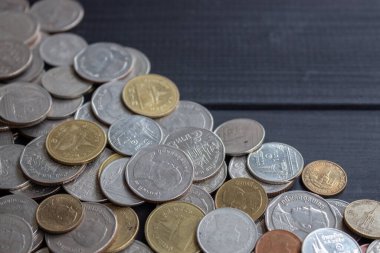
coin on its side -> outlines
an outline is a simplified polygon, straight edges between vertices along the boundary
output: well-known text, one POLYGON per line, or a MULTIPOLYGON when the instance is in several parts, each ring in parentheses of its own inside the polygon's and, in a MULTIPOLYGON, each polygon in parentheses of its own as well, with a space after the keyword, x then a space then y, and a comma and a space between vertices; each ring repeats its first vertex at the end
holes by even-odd
POLYGON ((129 247, 124 250, 119 252, 120 253, 153 253, 153 252, 148 246, 141 242, 137 240, 134 240, 132 244, 129 247))
POLYGON ((179 199, 179 201, 181 201, 193 204, 200 208, 206 214, 210 212, 215 209, 214 199, 212 197, 207 191, 200 187, 195 185, 192 185, 190 189, 186 195, 179 199))
POLYGON ((285 249, 289 253, 300 253, 302 244, 301 240, 294 234, 288 231, 282 230, 274 230, 266 233, 258 240, 255 249, 255 253, 283 253, 285 249))
POLYGON ((194 185, 196 185, 202 188, 211 194, 212 193, 218 189, 219 189, 226 179, 227 177, 227 166, 225 162, 224 162, 221 167, 215 175, 203 181, 198 182, 194 182, 194 185))
MULTIPOLYGON (((368 247, 366 252, 369 253, 376 253, 380 252, 380 240, 376 240, 372 242, 368 247)), ((363 253, 365 253, 364 251, 363 253)))
POLYGON ((33 243, 33 233, 32 229, 28 223, 23 219, 17 216, 10 214, 0 214, 0 239, 1 245, 0 252, 5 253, 13 252, 22 253, 27 253, 31 252, 33 243))

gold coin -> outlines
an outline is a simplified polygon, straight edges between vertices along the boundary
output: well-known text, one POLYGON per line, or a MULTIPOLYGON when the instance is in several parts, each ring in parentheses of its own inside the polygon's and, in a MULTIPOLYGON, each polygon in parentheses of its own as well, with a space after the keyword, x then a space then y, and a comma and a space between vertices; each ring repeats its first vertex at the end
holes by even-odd
POLYGON ((337 164, 330 161, 324 160, 319 160, 310 163, 307 165, 305 167, 302 174, 302 180, 306 188, 315 193, 324 196, 332 196, 337 194, 343 191, 347 184, 347 175, 343 168, 337 164))
POLYGON ((177 86, 172 81, 165 77, 155 74, 148 74, 135 77, 128 82, 124 88, 123 93, 123 100, 126 106, 132 111, 138 114, 153 118, 162 117, 171 113, 176 107, 179 101, 179 92, 177 86))
POLYGON ((98 179, 100 179, 101 174, 106 166, 110 164, 112 162, 119 159, 124 158, 126 157, 124 156, 123 156, 117 153, 113 153, 115 154, 110 155, 107 159, 103 161, 99 167, 98 172, 98 179))
POLYGON ((62 123, 53 128, 49 133, 46 140, 46 146, 48 154, 55 160, 63 164, 70 165, 79 165, 90 162, 96 158, 101 153, 105 147, 107 142, 107 138, 105 133, 100 126, 92 122, 84 120, 70 120, 62 123))
POLYGON ((58 194, 48 198, 41 202, 37 209, 36 214, 36 219, 39 226, 44 230, 50 233, 58 234, 62 233, 66 233, 72 230, 78 226, 82 220, 84 215, 84 210, 82 204, 80 200, 68 194, 58 194))
POLYGON ((149 245, 151 246, 154 251, 162 253, 172 253, 174 252, 189 253, 201 252, 197 243, 196 232, 197 227, 200 221, 204 216, 203 211, 199 208, 192 204, 183 202, 171 202, 158 206, 149 216, 145 225, 145 236, 149 245))
POLYGON ((123 250, 129 246, 134 240, 137 234, 139 227, 139 220, 137 215, 133 209, 129 207, 119 207, 112 204, 106 204, 106 206, 110 208, 116 216, 117 224, 117 229, 115 238, 108 248, 104 251, 107 253, 112 253, 119 252, 123 250))
POLYGON ((253 179, 245 178, 236 178, 228 181, 222 185, 219 189, 216 194, 215 199, 216 208, 229 207, 236 208, 241 210, 248 214, 254 220, 258 220, 262 216, 266 209, 268 204, 268 198, 266 193, 264 189, 259 182, 253 179))

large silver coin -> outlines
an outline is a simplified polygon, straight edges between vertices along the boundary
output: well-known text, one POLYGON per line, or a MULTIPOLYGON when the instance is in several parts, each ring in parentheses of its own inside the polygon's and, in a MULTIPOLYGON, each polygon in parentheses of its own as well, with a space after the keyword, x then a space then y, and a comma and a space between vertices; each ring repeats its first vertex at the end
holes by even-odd
POLYGON ((9 130, 5 130, 7 131, 0 131, 0 146, 8 145, 13 144, 14 144, 14 140, 13 133, 9 130))
POLYGON ((19 217, 14 215, 9 214, 5 215, 0 213, 0 245, 1 245, 0 249, 0 253, 12 253, 10 252, 19 253, 27 253, 31 252, 32 248, 33 240, 33 234, 32 230, 30 226, 26 221, 19 217))
POLYGON ((295 234, 303 240, 308 234, 319 228, 335 228, 337 224, 337 219, 331 206, 321 197, 315 194, 303 191, 290 191, 281 194, 272 200, 268 206, 265 215, 265 220, 268 230, 281 229, 289 231, 295 234))
POLYGON ((207 214, 200 222, 197 231, 197 238, 199 245, 205 253, 247 253, 252 252, 256 244, 258 237, 256 225, 252 219, 245 213, 237 209, 231 208, 219 208, 207 214))
POLYGON ((119 252, 120 253, 153 253, 153 252, 148 246, 141 242, 137 240, 134 240, 132 244, 127 248, 119 252))
POLYGON ((27 177, 32 181, 38 184, 43 185, 60 185, 64 183, 69 182, 75 179, 86 167, 86 165, 76 166, 69 166, 58 163, 51 159, 46 150, 45 144, 46 136, 42 136, 35 139, 28 144, 25 148, 21 156, 20 162, 21 168, 26 177, 27 177))
POLYGON ((84 101, 84 97, 82 95, 81 97, 74 99, 62 99, 52 98, 52 107, 47 116, 48 119, 60 119, 67 118, 74 114, 82 105, 84 101))
POLYGON ((33 126, 20 129, 20 133, 26 136, 32 138, 36 138, 45 135, 47 135, 50 131, 52 129, 56 126, 66 120, 49 120, 47 119, 38 124, 33 126))
POLYGON ((225 162, 224 162, 219 170, 215 175, 210 178, 203 181, 198 182, 194 182, 194 184, 202 188, 206 191, 211 194, 212 193, 221 187, 221 186, 225 181, 227 177, 227 166, 225 162))
POLYGON ((148 58, 145 54, 138 50, 134 48, 128 47, 126 47, 126 50, 132 55, 135 60, 133 65, 132 67, 132 71, 125 77, 121 79, 124 83, 125 83, 135 77, 141 75, 149 74, 149 73, 151 69, 151 64, 148 58))
POLYGON ((0 12, 0 40, 16 40, 28 44, 35 40, 37 38, 39 29, 40 27, 37 21, 30 15, 25 13, 19 12, 0 12))
POLYGON ((194 167, 194 181, 202 181, 211 177, 217 173, 224 162, 225 154, 224 146, 219 137, 212 132, 208 130, 200 128, 187 127, 187 128, 178 129, 168 135, 164 142, 165 144, 179 149, 185 152, 192 160, 194 167))
POLYGON ((337 252, 352 253, 362 253, 361 249, 357 242, 347 234, 337 229, 331 228, 321 228, 314 231, 309 234, 305 239, 302 245, 302 252, 305 253, 329 253, 329 252, 333 253, 337 252))
POLYGON ((265 135, 265 130, 263 126, 258 122, 254 120, 250 119, 233 119, 225 122, 216 128, 214 132, 221 138, 225 146, 226 154, 233 156, 237 156, 250 153, 254 151, 260 147, 263 142, 265 135))
POLYGON ((135 154, 140 150, 148 146, 158 144, 162 141, 162 131, 160 126, 153 120, 149 118, 142 116, 136 115, 132 115, 120 119, 113 123, 109 129, 108 134, 108 140, 111 146, 115 151, 119 153, 127 156, 131 156, 135 154))
POLYGON ((82 50, 87 46, 87 42, 81 37, 75 34, 69 33, 60 33, 62 34, 57 34, 49 37, 44 40, 41 44, 39 49, 41 56, 46 63, 52 66, 71 66, 74 62, 74 56, 82 50))
POLYGON ((0 3, 0 12, 12 11, 13 12, 27 12, 25 11, 29 9, 29 2, 25 0, 2 0, 0 3))
POLYGON ((108 126, 99 121, 94 115, 92 110, 90 102, 88 102, 84 104, 79 108, 78 109, 74 117, 74 119, 81 119, 90 121, 98 124, 104 130, 107 135, 108 131, 108 126))
POLYGON ((91 81, 99 83, 103 83, 108 82, 115 79, 119 79, 127 75, 131 71, 134 59, 133 57, 126 49, 119 45, 114 43, 104 43, 97 43, 90 45, 85 49, 78 53, 74 60, 74 66, 77 73, 82 77, 91 81))
POLYGON ((20 74, 24 71, 31 65, 32 61, 32 53, 28 47, 21 42, 16 41, 12 40, 0 40, 0 63, 1 61, 0 70, 0 79, 8 79, 16 76, 20 74))
MULTIPOLYGON (((43 71, 44 69, 44 63, 38 51, 39 50, 33 50, 32 53, 32 61, 30 65, 28 66, 26 70, 12 79, 10 79, 6 80, 7 83, 16 82, 31 82, 33 83, 43 71)), ((16 61, 20 59, 12 59, 13 62, 18 62, 16 61)))
POLYGON ((376 240, 372 242, 369 246, 366 252, 367 253, 380 253, 380 240, 376 240))
POLYGON ((210 212, 215 209, 215 205, 214 201, 212 197, 207 191, 200 187, 195 185, 192 185, 190 189, 187 193, 186 195, 179 199, 179 201, 182 201, 187 202, 193 204, 197 206, 206 214, 210 212))
POLYGON ((11 193, 25 196, 30 198, 39 200, 49 196, 59 191, 60 190, 60 186, 43 186, 32 183, 28 183, 27 185, 19 189, 10 191, 11 193))
POLYGON ((249 170, 253 176, 262 181, 272 184, 282 184, 287 183, 292 180, 299 176, 302 172, 304 165, 304 161, 302 156, 299 151, 292 147, 286 144, 273 142, 263 144, 261 148, 254 152, 249 155, 247 161, 249 170))
POLYGON ((116 217, 110 209, 104 205, 96 203, 83 203, 84 211, 84 216, 83 220, 77 228, 67 233, 59 235, 46 234, 45 238, 47 245, 52 252, 69 253, 75 252, 88 253, 95 253, 104 252, 104 250, 113 240, 116 234, 117 226, 116 217))
POLYGON ((150 146, 141 150, 133 156, 127 165, 126 174, 127 183, 133 192, 143 199, 153 202, 161 202, 170 201, 180 197, 188 191, 192 183, 194 171, 193 164, 186 154, 178 149, 163 145, 159 145, 155 146, 150 146))
POLYGON ((125 180, 125 171, 129 158, 122 158, 114 161, 107 165, 103 170, 100 176, 99 182, 102 191, 108 200, 119 206, 133 206, 138 205, 144 203, 144 201, 136 196, 129 188, 125 180))

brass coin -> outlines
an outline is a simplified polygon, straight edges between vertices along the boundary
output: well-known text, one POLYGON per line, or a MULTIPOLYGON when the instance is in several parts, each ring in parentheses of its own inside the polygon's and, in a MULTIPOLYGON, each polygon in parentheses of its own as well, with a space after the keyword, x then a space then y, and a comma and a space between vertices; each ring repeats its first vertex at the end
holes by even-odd
POLYGON ((268 203, 268 198, 266 193, 264 189, 259 182, 253 179, 245 178, 236 178, 228 181, 222 185, 219 189, 216 194, 215 199, 216 208, 230 207, 239 209, 243 211, 249 215, 254 220, 258 220, 264 213, 267 207, 268 203))
POLYGON ((179 101, 179 92, 177 86, 172 81, 165 77, 155 74, 148 74, 135 77, 128 82, 124 88, 123 93, 123 100, 126 106, 132 111, 138 114, 153 118, 163 117, 171 113, 176 107, 179 101))
POLYGON ((302 180, 306 188, 315 193, 324 196, 333 196, 343 191, 347 184, 347 175, 343 168, 337 164, 333 162, 325 160, 320 160, 309 163, 305 167, 302 174, 302 180))
POLYGON ((37 209, 36 214, 36 219, 39 226, 44 230, 50 233, 58 234, 63 233, 69 232, 75 228, 79 225, 83 218, 84 213, 82 204, 80 200, 68 194, 58 194, 48 198, 41 202, 37 209))
POLYGON ((49 133, 46 140, 46 146, 48 154, 55 160, 63 164, 70 165, 79 165, 91 162, 93 160, 102 152, 106 145, 107 141, 106 134, 98 124, 84 120, 70 120, 62 123, 53 128, 49 133))
POLYGON ((192 204, 183 202, 170 202, 157 207, 149 216, 145 225, 145 236, 148 243, 154 251, 162 253, 170 253, 174 252, 191 253, 200 252, 196 237, 196 230, 200 221, 204 216, 203 211, 199 208, 192 204))

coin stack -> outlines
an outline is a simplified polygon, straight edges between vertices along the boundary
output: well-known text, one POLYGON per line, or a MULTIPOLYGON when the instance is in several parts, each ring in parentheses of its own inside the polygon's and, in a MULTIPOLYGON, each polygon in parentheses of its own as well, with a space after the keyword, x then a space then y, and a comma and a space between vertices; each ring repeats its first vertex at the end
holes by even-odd
POLYGON ((67 31, 79 24, 84 15, 83 7, 75 0, 42 0, 31 6, 24 0, 1 0, 0 10, 0 106, 0 190, 5 191, 0 200, 0 253, 49 252, 135 252, 190 253, 194 252, 223 253, 274 253, 293 252, 316 253, 343 252, 380 252, 380 202, 373 200, 358 200, 351 203, 331 198, 344 190, 347 183, 347 176, 343 168, 334 162, 323 160, 314 161, 304 166, 304 160, 298 149, 283 143, 265 142, 265 128, 253 119, 232 119, 215 128, 212 113, 197 102, 180 100, 180 93, 175 83, 162 75, 150 74, 150 62, 146 55, 136 49, 109 42, 89 44, 82 37, 67 31), (147 245, 135 239, 141 222, 134 206, 152 203, 157 205, 145 221, 144 232, 147 245), (291 190, 295 181, 300 178, 307 191, 291 190), (375 241, 361 246, 357 243, 362 237, 375 241))

